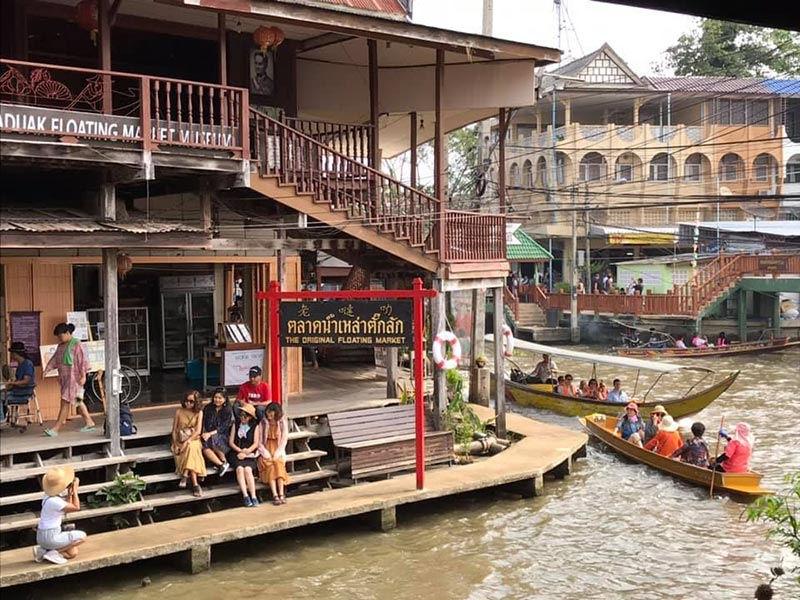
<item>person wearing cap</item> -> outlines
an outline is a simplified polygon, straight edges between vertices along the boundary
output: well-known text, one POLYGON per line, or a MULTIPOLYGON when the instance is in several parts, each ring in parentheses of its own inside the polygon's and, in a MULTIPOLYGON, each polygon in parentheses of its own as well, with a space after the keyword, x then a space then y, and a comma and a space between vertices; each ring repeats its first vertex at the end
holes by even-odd
POLYGON ((667 413, 663 406, 659 404, 652 409, 646 422, 643 431, 643 441, 645 444, 655 437, 659 430, 659 426, 663 418, 667 413))
POLYGON ((621 380, 617 378, 613 380, 613 389, 608 392, 607 398, 608 402, 614 403, 625 404, 629 402, 629 397, 626 392, 622 390, 621 384, 621 380))
POLYGON ((729 434, 723 429, 720 430, 719 435, 727 440, 725 450, 710 465, 712 469, 730 473, 743 473, 749 471, 749 462, 751 457, 754 444, 754 437, 748 424, 743 422, 736 424, 733 434, 729 434))
POLYGON ((50 468, 43 477, 42 486, 45 496, 42 503, 36 538, 37 545, 33 547, 34 560, 38 562, 47 561, 56 564, 65 564, 68 559, 75 558, 78 553, 77 547, 86 540, 86 533, 78 530, 62 531, 63 515, 81 510, 79 494, 79 482, 72 467, 68 465, 50 468))
POLYGON ((251 404, 243 404, 237 414, 233 426, 230 431, 229 446, 231 450, 228 462, 233 466, 243 499, 244 506, 249 507, 258 506, 259 502, 255 491, 255 475, 258 468, 257 464, 259 440, 257 433, 259 429, 255 406, 251 404))
MULTIPOLYGON (((256 406, 257 416, 259 420, 263 418, 265 408, 272 400, 270 387, 262 380, 262 369, 258 366, 252 366, 249 371, 249 380, 240 385, 237 396, 238 405, 251 404, 256 406)), ((276 402, 280 403, 279 398, 276 402)))
POLYGON ((625 414, 618 419, 615 431, 619 432, 622 439, 635 444, 641 447, 642 443, 641 438, 644 425, 642 420, 639 415, 639 410, 638 405, 634 402, 630 402, 626 407, 625 414))
POLYGON ((660 423, 658 433, 649 441, 644 445, 644 449, 652 451, 662 456, 669 457, 683 445, 683 441, 678 430, 678 426, 673 417, 667 414, 663 418, 660 423))
MULTIPOLYGON (((7 392, 5 400, 9 405, 20 404, 27 404, 33 392, 35 385, 35 374, 33 362, 28 357, 24 343, 16 341, 10 345, 9 350, 11 360, 17 363, 14 379, 5 383, 7 392)), ((2 407, 0 407, 0 421, 4 420, 3 417, 2 407)))
POLYGON ((692 438, 684 443, 681 447, 672 454, 671 457, 685 463, 704 468, 708 468, 709 450, 703 438, 705 430, 704 424, 700 422, 696 422, 691 425, 692 438))

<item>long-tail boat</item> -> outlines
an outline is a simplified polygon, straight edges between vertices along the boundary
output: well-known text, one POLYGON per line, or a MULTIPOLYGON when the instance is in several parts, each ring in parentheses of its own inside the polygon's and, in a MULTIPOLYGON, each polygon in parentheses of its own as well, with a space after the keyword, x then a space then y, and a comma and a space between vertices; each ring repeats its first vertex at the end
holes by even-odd
POLYGON ((620 356, 641 357, 698 358, 762 353, 780 351, 792 348, 800 347, 800 340, 792 340, 788 337, 779 337, 770 339, 748 342, 733 342, 726 346, 714 347, 696 347, 680 348, 670 347, 664 348, 626 347, 614 348, 620 356))
MULTIPOLYGON (((674 364, 665 362, 590 353, 543 345, 516 339, 515 346, 518 350, 545 354, 592 364, 594 372, 598 364, 611 365, 621 368, 632 368, 637 370, 637 385, 639 371, 655 372, 659 374, 645 392, 639 397, 636 383, 633 391, 627 392, 639 404, 640 412, 645 417, 656 405, 661 404, 673 417, 678 418, 697 413, 710 404, 730 387, 737 378, 739 371, 729 372, 716 382, 717 372, 707 368, 674 364), (670 374, 677 374, 683 377, 690 374, 700 375, 699 379, 677 398, 668 399, 659 393, 657 397, 650 397, 653 391, 660 382, 662 387, 676 388, 677 382, 662 382, 662 378, 670 374)), ((567 396, 553 392, 554 386, 550 384, 534 384, 518 382, 506 376, 505 383, 506 396, 518 404, 551 411, 568 416, 584 416, 595 413, 617 416, 623 409, 623 405, 588 398, 567 396)), ((486 335, 486 340, 493 343, 493 335, 486 335)))
POLYGON ((748 499, 771 494, 769 490, 760 486, 762 476, 756 472, 736 473, 724 473, 699 467, 660 455, 624 440, 615 433, 617 418, 601 414, 593 414, 579 420, 588 432, 603 442, 616 452, 632 460, 649 466, 681 480, 710 489, 712 476, 714 480, 714 491, 725 492, 748 499))

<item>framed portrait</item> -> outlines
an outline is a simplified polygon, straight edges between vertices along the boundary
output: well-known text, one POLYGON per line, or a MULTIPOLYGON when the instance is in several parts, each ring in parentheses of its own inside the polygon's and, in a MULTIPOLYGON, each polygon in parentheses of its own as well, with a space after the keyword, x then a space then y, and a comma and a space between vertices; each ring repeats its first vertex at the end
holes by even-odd
POLYGON ((259 95, 270 96, 275 93, 274 66, 274 51, 269 51, 263 52, 259 49, 252 49, 250 56, 250 93, 259 95))

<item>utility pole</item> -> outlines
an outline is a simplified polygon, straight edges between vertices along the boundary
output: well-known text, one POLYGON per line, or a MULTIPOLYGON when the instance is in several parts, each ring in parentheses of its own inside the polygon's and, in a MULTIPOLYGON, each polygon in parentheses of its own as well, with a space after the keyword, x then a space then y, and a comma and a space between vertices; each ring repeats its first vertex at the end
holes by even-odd
POLYGON ((585 293, 591 293, 592 280, 591 265, 591 243, 590 230, 589 207, 589 197, 588 184, 585 184, 584 211, 585 239, 585 293))
POLYGON ((482 35, 487 36, 491 36, 493 32, 493 0, 483 0, 482 29, 482 35))
POLYGON ((571 191, 572 209, 572 232, 571 255, 571 271, 570 282, 571 290, 570 313, 570 336, 572 343, 580 343, 580 336, 577 285, 578 277, 577 254, 577 214, 576 189, 573 187, 571 191))
MULTIPOLYGON (((555 203, 555 193, 558 183, 557 148, 556 127, 557 100, 556 81, 554 77, 552 89, 551 126, 552 156, 552 175, 550 183, 550 201, 555 203)), ((559 50, 561 45, 561 0, 554 0, 557 14, 557 18, 558 32, 557 37, 559 50)), ((551 219, 555 224, 557 217, 557 213, 551 212, 551 219)))

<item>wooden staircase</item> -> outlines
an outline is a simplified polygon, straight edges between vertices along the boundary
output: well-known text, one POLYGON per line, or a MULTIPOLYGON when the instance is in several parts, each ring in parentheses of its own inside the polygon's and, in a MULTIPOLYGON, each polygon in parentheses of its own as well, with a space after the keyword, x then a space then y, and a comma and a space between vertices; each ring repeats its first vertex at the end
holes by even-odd
POLYGON ((441 201, 400 182, 340 151, 340 145, 327 144, 320 136, 313 137, 251 109, 251 155, 259 176, 251 178, 250 187, 259 193, 331 227, 336 228, 372 246, 430 272, 438 272, 443 264, 456 262, 505 263, 505 216, 445 210, 441 201))
POLYGON ((516 321, 517 327, 542 327, 546 326, 546 317, 544 312, 536 303, 519 303, 516 321))

